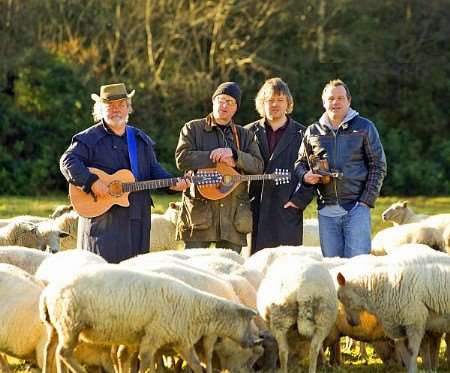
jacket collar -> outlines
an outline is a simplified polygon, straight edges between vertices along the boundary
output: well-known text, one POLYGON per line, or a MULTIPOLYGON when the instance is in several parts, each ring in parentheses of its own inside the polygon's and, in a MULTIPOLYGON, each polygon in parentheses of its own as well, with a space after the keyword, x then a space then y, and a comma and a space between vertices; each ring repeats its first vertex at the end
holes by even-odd
MULTIPOLYGON (((214 128, 218 127, 218 125, 214 120, 212 113, 210 113, 205 119, 205 125, 204 130, 208 132, 211 132, 213 129, 214 128)), ((226 126, 233 126, 235 125, 233 120, 232 118, 228 125, 226 126)))

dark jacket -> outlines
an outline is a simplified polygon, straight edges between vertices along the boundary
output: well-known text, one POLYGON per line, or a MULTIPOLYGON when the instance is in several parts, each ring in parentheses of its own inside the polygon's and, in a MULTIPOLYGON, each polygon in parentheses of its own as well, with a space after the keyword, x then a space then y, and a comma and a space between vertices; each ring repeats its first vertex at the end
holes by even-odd
POLYGON ((274 181, 270 180, 251 182, 249 193, 252 201, 253 225, 251 249, 252 253, 267 247, 275 247, 281 245, 300 245, 302 241, 302 227, 303 213, 301 209, 290 208, 284 209, 284 204, 289 201, 298 184, 298 179, 294 172, 294 164, 297 157, 305 127, 289 117, 285 131, 271 155, 270 155, 267 137, 265 118, 249 124, 245 127, 249 129, 255 134, 264 162, 264 174, 274 173, 276 169, 288 170, 292 176, 289 183, 277 185, 274 181))
POLYGON ((319 209, 326 205, 345 204, 357 201, 363 202, 372 208, 379 194, 386 172, 386 160, 383 148, 375 125, 365 117, 357 116, 340 126, 336 133, 329 127, 317 122, 307 128, 296 165, 296 173, 300 180, 309 169, 307 154, 327 158, 331 171, 342 173, 342 178, 333 178, 330 184, 317 184, 316 189, 318 196, 318 205, 319 209))
MULTIPOLYGON (((79 218, 77 247, 101 255, 109 262, 116 263, 120 261, 149 251, 150 227, 151 222, 150 217, 151 197, 148 191, 134 192, 129 195, 130 207, 114 206, 107 212, 97 217, 91 218, 79 218)), ((78 186, 83 187, 92 182, 90 173, 87 167, 94 167, 111 174, 121 169, 131 169, 130 165, 126 135, 118 136, 110 132, 101 122, 75 135, 70 146, 62 156, 60 162, 60 168, 67 181, 78 186)), ((135 129, 140 180, 158 179, 171 177, 158 162, 153 148, 154 143, 141 129, 135 129)))
MULTIPOLYGON (((185 241, 216 241, 225 240, 241 246, 246 244, 246 233, 251 232, 251 214, 247 189, 247 185, 244 181, 230 194, 223 199, 211 200, 203 198, 198 191, 197 187, 186 190, 183 194, 183 205, 180 218, 177 225, 177 239, 185 241)), ((210 158, 211 151, 217 148, 232 148, 237 157, 236 168, 239 173, 250 174, 257 174, 263 171, 263 162, 257 145, 252 134, 241 126, 235 126, 239 140, 239 149, 236 145, 235 138, 230 128, 224 132, 208 118, 194 120, 185 124, 181 131, 175 154, 176 163, 178 168, 183 171, 215 167, 210 158)))

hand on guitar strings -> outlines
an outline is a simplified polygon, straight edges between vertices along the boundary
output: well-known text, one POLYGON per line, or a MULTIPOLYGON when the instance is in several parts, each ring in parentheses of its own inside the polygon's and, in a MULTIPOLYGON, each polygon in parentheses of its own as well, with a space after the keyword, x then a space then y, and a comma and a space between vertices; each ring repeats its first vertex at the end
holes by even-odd
POLYGON ((179 178, 176 184, 168 188, 174 191, 182 191, 190 187, 191 183, 190 179, 186 178, 179 178))
POLYGON ((108 186, 100 179, 98 179, 92 184, 91 189, 92 193, 98 198, 106 197, 109 195, 109 191, 108 186))
POLYGON ((228 148, 218 148, 211 151, 210 155, 210 159, 214 162, 216 163, 221 162, 231 167, 235 167, 236 163, 233 157, 233 154, 232 149, 228 148))

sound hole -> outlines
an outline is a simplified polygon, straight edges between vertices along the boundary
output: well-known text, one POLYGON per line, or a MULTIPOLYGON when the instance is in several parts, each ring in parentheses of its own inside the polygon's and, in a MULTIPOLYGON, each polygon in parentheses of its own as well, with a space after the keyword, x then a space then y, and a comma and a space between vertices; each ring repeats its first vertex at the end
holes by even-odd
POLYGON ((108 187, 109 187, 109 194, 113 197, 119 197, 121 196, 123 192, 122 187, 122 183, 119 181, 114 181, 110 183, 108 187))

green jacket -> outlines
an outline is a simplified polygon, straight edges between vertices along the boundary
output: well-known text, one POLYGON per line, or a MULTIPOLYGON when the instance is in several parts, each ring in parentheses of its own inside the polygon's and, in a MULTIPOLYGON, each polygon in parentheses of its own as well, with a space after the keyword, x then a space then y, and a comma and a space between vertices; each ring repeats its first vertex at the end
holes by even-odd
MULTIPOLYGON (((177 239, 185 241, 214 241, 225 240, 240 245, 246 245, 246 234, 251 231, 252 221, 247 183, 242 182, 234 191, 224 198, 216 201, 206 199, 201 196, 196 187, 192 187, 183 193, 183 205, 180 217, 177 224, 177 239)), ((176 164, 180 171, 197 170, 203 168, 210 168, 216 166, 209 157, 212 150, 219 148, 232 148, 237 157, 236 164, 236 170, 242 174, 259 174, 263 172, 263 160, 253 134, 245 128, 231 124, 236 128, 239 141, 239 148, 236 144, 236 138, 231 130, 222 131, 209 117, 193 120, 185 124, 181 131, 175 154, 176 164)))

